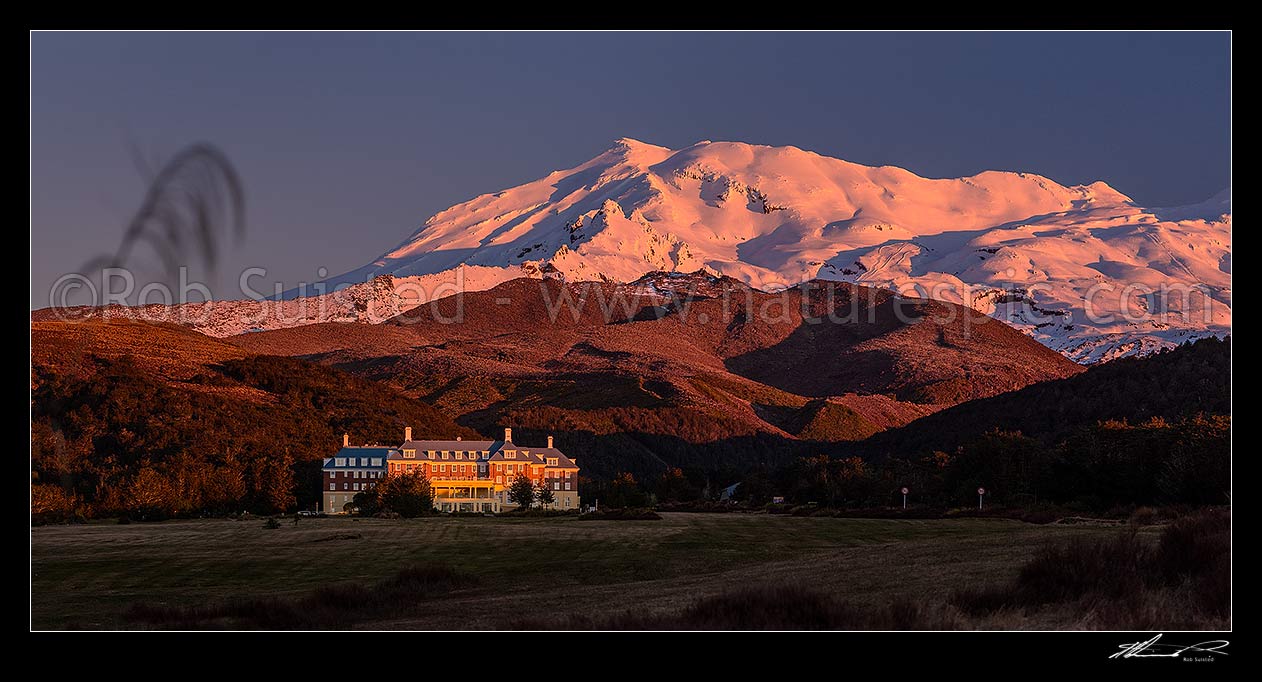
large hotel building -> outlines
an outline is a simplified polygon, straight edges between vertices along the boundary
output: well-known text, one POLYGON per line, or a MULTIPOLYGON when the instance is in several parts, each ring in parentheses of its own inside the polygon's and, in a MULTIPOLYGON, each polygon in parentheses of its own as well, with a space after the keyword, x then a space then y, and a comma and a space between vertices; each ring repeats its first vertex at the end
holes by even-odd
POLYGON ((441 511, 496 512, 516 505, 507 500, 507 489, 517 476, 526 476, 537 486, 545 485, 552 490, 554 501, 549 507, 563 510, 579 508, 577 463, 553 446, 553 438, 549 435, 546 447, 531 447, 512 443, 512 428, 505 428, 503 439, 494 441, 463 441, 412 440, 412 427, 406 427, 402 444, 396 447, 374 445, 350 446, 349 435, 343 435, 343 447, 332 457, 325 459, 323 469, 323 511, 340 514, 357 492, 374 485, 387 475, 422 471, 428 478, 433 490, 435 508, 441 511))

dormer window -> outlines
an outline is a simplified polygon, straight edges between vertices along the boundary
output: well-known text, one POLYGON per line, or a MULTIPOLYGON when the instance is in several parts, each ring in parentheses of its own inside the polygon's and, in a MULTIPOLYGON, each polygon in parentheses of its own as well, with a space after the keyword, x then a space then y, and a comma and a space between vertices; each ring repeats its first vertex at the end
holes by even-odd
POLYGON ((558 466, 559 461, 558 458, 548 458, 547 461, 548 466, 558 466))
POLYGON ((516 452, 514 451, 506 451, 505 454, 505 458, 508 459, 515 459, 516 457, 516 452))
POLYGON ((335 466, 340 467, 346 466, 346 458, 335 458, 335 466))
POLYGON ((410 459, 415 458, 416 451, 411 449, 407 449, 403 451, 404 458, 410 459))
POLYGON ((441 454, 441 458, 445 460, 446 459, 448 458, 448 452, 446 451, 442 451, 441 454))

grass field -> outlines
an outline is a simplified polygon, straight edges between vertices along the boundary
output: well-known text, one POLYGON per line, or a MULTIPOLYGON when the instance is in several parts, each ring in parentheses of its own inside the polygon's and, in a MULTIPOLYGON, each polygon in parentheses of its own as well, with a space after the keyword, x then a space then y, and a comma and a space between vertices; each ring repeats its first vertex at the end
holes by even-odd
MULTIPOLYGON (((943 604, 954 591, 1011 581, 1023 563, 1045 544, 1077 536, 1100 536, 1114 530, 1087 526, 1033 525, 1001 519, 917 520, 876 520, 755 515, 666 513, 661 521, 588 521, 575 519, 439 518, 404 520, 332 518, 285 521, 280 529, 265 529, 263 519, 235 520, 221 519, 121 525, 109 522, 32 529, 32 627, 38 629, 139 627, 123 618, 131 605, 194 606, 258 596, 295 596, 332 583, 374 584, 413 564, 442 564, 477 578, 477 584, 433 600, 405 618, 357 624, 367 628, 466 629, 506 628, 519 621, 543 623, 572 614, 675 613, 697 598, 749 586, 804 585, 860 605, 882 605, 897 599, 943 604)), ((970 627, 1072 628, 1076 614, 1052 610, 1030 615, 1005 613, 1002 622, 972 621, 970 627)))

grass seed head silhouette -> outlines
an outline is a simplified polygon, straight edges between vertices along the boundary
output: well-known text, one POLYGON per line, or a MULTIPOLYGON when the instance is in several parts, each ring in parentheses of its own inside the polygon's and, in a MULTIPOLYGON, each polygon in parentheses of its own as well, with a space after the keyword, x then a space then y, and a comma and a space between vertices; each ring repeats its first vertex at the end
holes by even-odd
POLYGON ((168 276, 175 277, 180 269, 199 254, 204 265, 213 270, 219 259, 221 233, 228 232, 237 245, 246 233, 244 189, 239 175, 226 155, 213 145, 198 142, 181 150, 154 175, 138 211, 128 224, 116 252, 92 258, 83 268, 88 272, 127 267, 139 246, 148 246, 162 262, 168 276))

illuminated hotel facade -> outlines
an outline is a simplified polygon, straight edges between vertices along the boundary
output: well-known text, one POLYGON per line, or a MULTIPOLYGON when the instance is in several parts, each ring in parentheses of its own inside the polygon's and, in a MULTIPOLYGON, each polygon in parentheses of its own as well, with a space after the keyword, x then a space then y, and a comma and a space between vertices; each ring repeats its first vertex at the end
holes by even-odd
POLYGON ((342 450, 324 461, 322 481, 322 509, 331 513, 341 513, 357 492, 367 489, 387 475, 421 472, 429 479, 434 497, 434 508, 444 512, 497 512, 518 506, 507 499, 509 487, 518 476, 525 476, 537 487, 550 488, 554 499, 548 508, 564 510, 579 508, 577 462, 554 447, 552 436, 548 436, 546 447, 533 447, 512 443, 512 428, 505 428, 503 439, 494 441, 456 440, 412 440, 411 427, 406 427, 402 444, 396 447, 372 445, 351 447, 348 435, 344 435, 342 450))

